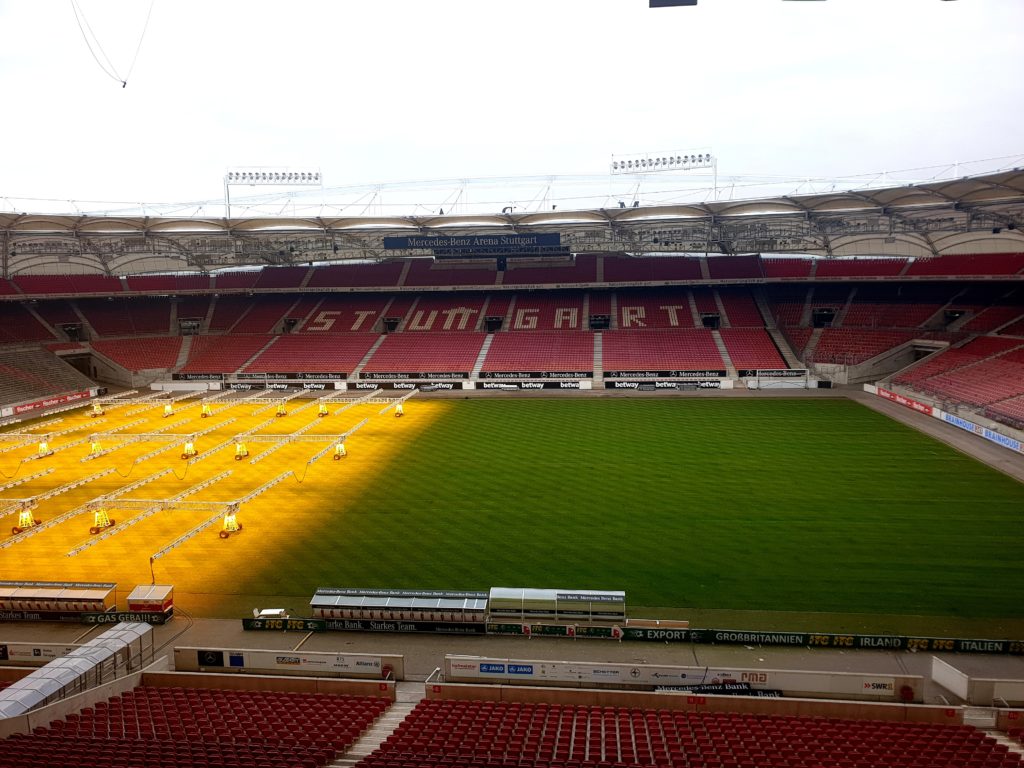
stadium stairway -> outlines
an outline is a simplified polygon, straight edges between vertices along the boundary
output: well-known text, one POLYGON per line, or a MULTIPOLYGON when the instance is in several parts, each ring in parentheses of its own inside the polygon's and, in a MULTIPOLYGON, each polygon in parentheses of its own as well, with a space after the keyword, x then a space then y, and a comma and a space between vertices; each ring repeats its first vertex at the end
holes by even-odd
POLYGON ((738 372, 733 364, 719 330, 712 330, 711 333, 719 352, 726 367, 727 376, 734 378, 738 378, 738 372))
POLYGON ((493 342, 494 334, 490 333, 486 337, 481 347, 480 351, 472 369, 471 378, 475 380, 478 379, 480 372, 485 361, 488 352, 493 342))
POLYGON ((77 301, 69 300, 69 303, 78 319, 85 334, 85 339, 95 339, 98 335, 78 305, 77 301))
POLYGON ((210 299, 208 309, 201 326, 199 333, 205 335, 210 333, 210 326, 216 307, 218 297, 215 293, 210 299))
POLYGON ((852 286, 843 306, 836 315, 833 322, 833 327, 842 327, 846 317, 852 305, 857 293, 858 287, 856 285, 852 286))
POLYGON ((688 303, 690 309, 694 327, 698 328, 702 327, 702 319, 696 303, 696 299, 692 290, 687 290, 686 292, 688 303))
MULTIPOLYGON (((762 317, 765 328, 771 331, 776 329, 777 325, 765 293, 763 286, 755 286, 752 293, 755 303, 762 317)), ((773 335, 777 345, 779 344, 778 339, 773 335)))
POLYGON ((183 336, 181 345, 178 356, 175 362, 173 370, 176 371, 180 370, 186 363, 189 357, 191 350, 194 336, 183 336))
POLYGON ((63 333, 59 332, 51 325, 35 310, 30 302, 24 302, 22 305, 34 318, 38 322, 51 333, 54 337, 56 339, 64 340, 65 337, 63 333))
POLYGON ((594 333, 593 373, 593 381, 596 383, 603 381, 603 335, 600 333, 594 333))
POLYGON ((369 361, 377 350, 383 343, 388 334, 380 334, 380 335, 354 369, 350 375, 349 381, 354 382, 358 380, 360 374, 364 367, 369 361))
POLYGON ((814 357, 814 353, 820 341, 824 329, 820 328, 815 328, 808 340, 803 352, 804 361, 813 361, 814 357))
POLYGON ((167 331, 168 335, 176 335, 178 328, 178 302, 172 300, 170 303, 170 308, 167 331))
POLYGON ((794 353, 784 335, 775 327, 765 329, 772 339, 789 368, 796 369, 804 367, 795 353, 794 353))
POLYGON ((715 304, 719 312, 720 322, 720 326, 723 328, 731 328, 732 326, 721 297, 720 292, 716 289, 712 291, 715 304))
POLYGON ((280 336, 275 335, 271 337, 269 341, 239 367, 234 373, 239 373, 245 370, 246 367, 251 364, 261 355, 275 343, 280 336))
MULTIPOLYGON (((509 302, 505 317, 504 317, 501 330, 506 331, 510 330, 512 326, 512 322, 516 305, 517 294, 513 294, 509 302)), ((505 273, 499 273, 500 277, 505 273)))
POLYGON ((426 693, 424 683, 408 682, 398 682, 396 692, 396 700, 346 752, 329 764, 333 768, 352 768, 380 747, 389 736, 393 734, 398 727, 413 710, 426 693))
POLYGON ((1024 748, 1021 743, 1013 739, 1003 732, 992 729, 982 728, 985 735, 990 737, 998 744, 1005 746, 1010 753, 1015 753, 1024 756, 1024 748))

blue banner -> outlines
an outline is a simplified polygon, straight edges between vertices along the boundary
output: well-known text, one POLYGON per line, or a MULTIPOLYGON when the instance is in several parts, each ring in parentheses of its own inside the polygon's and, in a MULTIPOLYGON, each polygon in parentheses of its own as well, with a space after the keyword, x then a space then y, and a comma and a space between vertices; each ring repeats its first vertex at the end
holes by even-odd
POLYGON ((383 237, 384 250, 428 249, 449 252, 477 253, 488 252, 508 252, 520 249, 548 248, 561 246, 561 233, 535 233, 533 234, 502 234, 455 236, 413 236, 383 237))

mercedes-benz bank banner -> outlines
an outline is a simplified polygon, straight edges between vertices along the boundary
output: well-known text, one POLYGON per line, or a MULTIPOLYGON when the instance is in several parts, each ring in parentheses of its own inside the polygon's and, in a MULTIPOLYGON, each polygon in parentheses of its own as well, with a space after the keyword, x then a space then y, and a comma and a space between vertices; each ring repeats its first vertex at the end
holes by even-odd
POLYGON ((535 684, 575 684, 585 687, 599 684, 622 686, 652 687, 745 683, 755 690, 782 690, 786 695, 797 696, 808 694, 880 701, 904 701, 909 688, 914 701, 922 701, 923 678, 919 676, 900 676, 854 673, 700 667, 659 666, 655 665, 519 660, 450 655, 445 657, 445 681, 535 684))

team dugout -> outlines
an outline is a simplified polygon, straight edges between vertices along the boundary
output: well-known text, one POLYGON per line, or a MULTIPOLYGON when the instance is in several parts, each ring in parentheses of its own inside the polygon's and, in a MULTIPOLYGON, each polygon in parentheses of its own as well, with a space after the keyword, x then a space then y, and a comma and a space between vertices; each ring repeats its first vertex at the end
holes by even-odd
POLYGON ((372 589, 319 588, 310 602, 313 618, 333 619, 452 622, 463 623, 481 623, 485 621, 487 606, 487 593, 479 592, 372 589))
POLYGON ((558 621, 573 621, 620 622, 625 620, 625 591, 615 591, 545 589, 493 587, 489 594, 489 608, 490 620, 517 619, 522 621, 540 619, 550 619, 558 621))

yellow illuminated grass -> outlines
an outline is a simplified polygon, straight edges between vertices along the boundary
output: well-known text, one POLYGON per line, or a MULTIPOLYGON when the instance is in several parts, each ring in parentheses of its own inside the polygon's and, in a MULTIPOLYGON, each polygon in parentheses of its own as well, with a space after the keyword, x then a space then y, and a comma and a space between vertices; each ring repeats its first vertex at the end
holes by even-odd
MULTIPOLYGON (((377 414, 382 405, 360 405, 318 420, 315 407, 293 413, 305 401, 291 402, 287 417, 276 418, 259 434, 285 434, 317 421, 306 434, 334 435, 347 431, 364 418, 370 421, 346 441, 349 457, 335 462, 330 451, 308 469, 306 462, 327 443, 290 443, 255 464, 235 460, 232 444, 189 467, 180 457, 187 426, 173 430, 182 437, 168 450, 133 467, 133 459, 163 445, 157 442, 137 442, 93 461, 80 461, 89 452, 88 442, 18 466, 19 460, 35 455, 36 443, 0 455, 0 468, 6 476, 22 477, 52 466, 58 471, 30 483, 0 492, 0 501, 32 496, 114 466, 116 472, 40 504, 34 514, 42 522, 168 467, 174 472, 124 495, 124 499, 166 499, 229 469, 230 476, 187 498, 192 501, 234 501, 284 472, 293 471, 294 475, 242 507, 238 516, 244 530, 226 540, 219 538, 220 521, 156 561, 151 575, 149 558, 153 553, 214 514, 216 509, 161 511, 70 558, 66 553, 91 538, 92 513, 83 513, 0 551, 0 580, 116 581, 120 598, 138 584, 161 583, 174 584, 179 604, 202 613, 236 611, 251 599, 250 582, 271 580, 279 559, 292 557, 325 526, 344 526, 348 499, 357 498, 366 486, 388 477, 388 464, 405 443, 427 428, 445 404, 426 400, 409 405, 406 418, 377 414)), ((175 415, 165 421, 160 408, 128 417, 125 408, 108 411, 103 424, 93 425, 86 410, 67 413, 55 430, 80 425, 83 429, 51 441, 54 450, 77 438, 148 416, 147 423, 130 428, 129 433, 147 432, 188 417, 187 429, 198 431, 233 418, 237 420, 196 441, 200 454, 273 417, 273 409, 253 417, 254 405, 239 405, 202 420, 197 403, 177 406, 175 415)), ((0 519, 0 540, 6 539, 18 516, 10 514, 0 519)), ((141 512, 114 508, 109 513, 120 524, 141 512)), ((248 442, 250 460, 274 444, 248 442)), ((113 447, 117 441, 107 440, 102 447, 113 447)), ((285 584, 277 594, 290 593, 285 584)))

